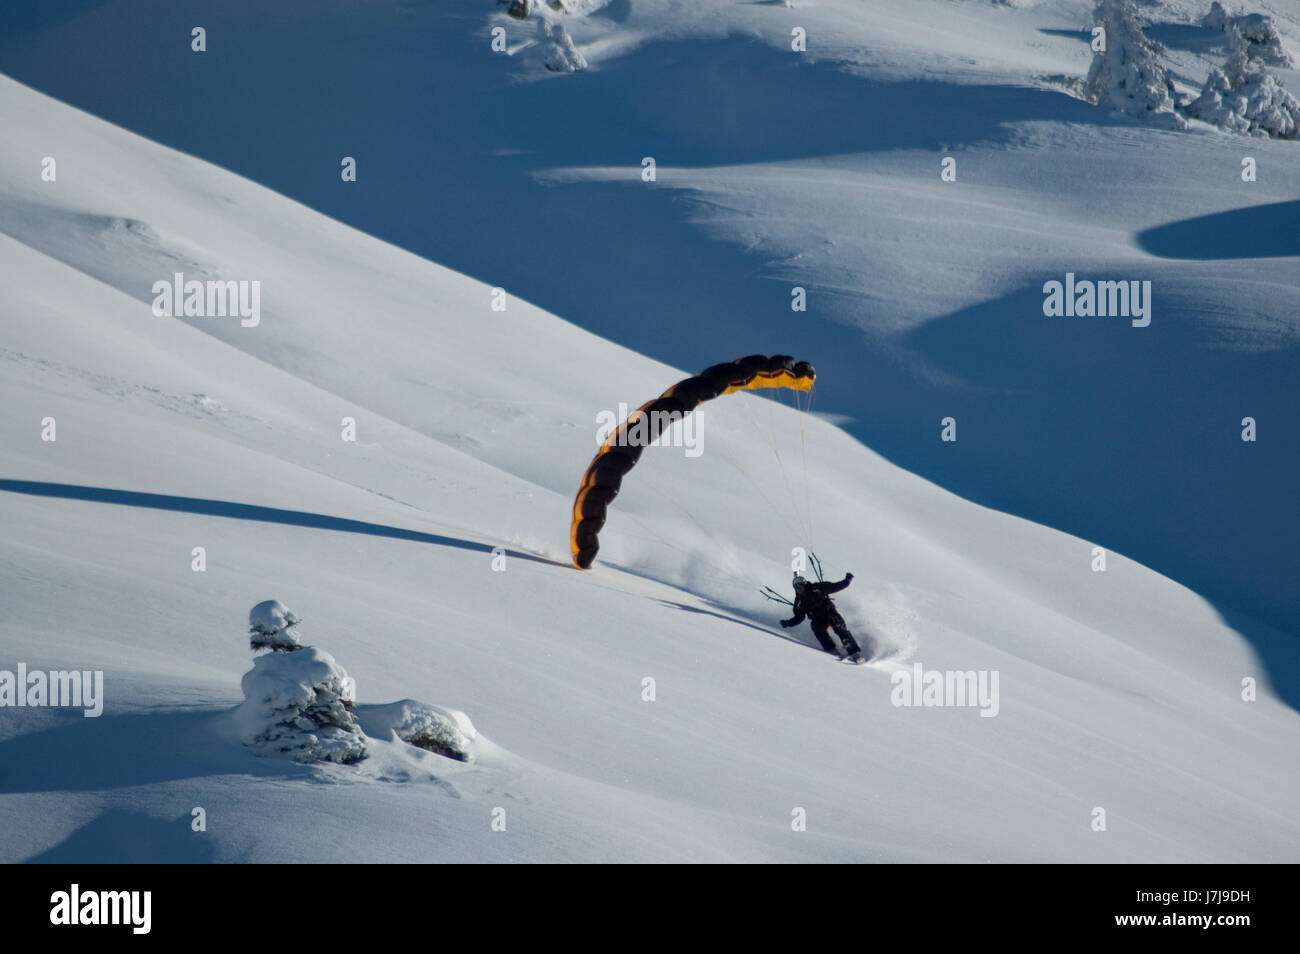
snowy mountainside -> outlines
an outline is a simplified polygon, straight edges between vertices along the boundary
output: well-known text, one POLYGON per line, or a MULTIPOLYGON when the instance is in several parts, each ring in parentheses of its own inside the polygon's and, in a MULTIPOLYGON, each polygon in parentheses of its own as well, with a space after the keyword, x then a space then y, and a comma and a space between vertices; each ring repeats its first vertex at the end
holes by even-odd
MULTIPOLYGON (((1300 513, 1285 505, 1300 452, 1285 436, 1300 428, 1292 387, 1297 328, 1294 143, 1228 134, 1197 121, 1175 134, 1080 100, 1095 5, 1089 0, 998 3, 991 0, 837 0, 784 4, 642 0, 536 8, 521 22, 492 0, 452 4, 327 0, 310 6, 204 0, 179 8, 165 0, 99 0, 64 4, 59 15, 0 11, 0 72, 150 138, 239 173, 351 225, 523 298, 598 334, 677 368, 699 368, 734 350, 740 320, 751 352, 797 352, 792 337, 823 349, 818 404, 882 456, 967 498, 1121 550, 1203 594, 1245 631, 1251 619, 1291 632, 1300 628, 1293 539, 1300 534, 1300 513), (1112 322, 1044 322, 1042 286, 1066 277, 1152 282, 1153 325, 1124 332, 1112 322), (538 59, 540 22, 561 24, 588 66, 579 73, 552 73, 538 59), (935 422, 951 414, 963 424, 958 448, 939 445, 935 422), (1119 483, 1108 464, 1115 456, 1140 463, 1141 477, 1119 483), (1244 417, 1259 421, 1261 439, 1245 449, 1237 437, 1244 417), (808 313, 791 317, 791 287, 808 290, 808 313), (356 159, 358 180, 340 183, 339 160, 356 159), (655 158, 658 181, 642 183, 640 162, 655 158), (207 29, 205 52, 190 49, 194 24, 207 29), (940 180, 942 159, 956 160, 956 181, 940 180), (1255 182, 1240 179, 1245 157, 1259 164, 1255 182)), ((1165 46, 1164 69, 1181 96, 1193 97, 1229 54, 1224 32, 1201 25, 1209 0, 1166 0, 1138 5, 1145 33, 1165 46)), ((1292 0, 1228 4, 1272 16, 1284 46, 1300 52, 1300 6, 1292 0)), ((1300 72, 1276 67, 1279 80, 1300 91, 1300 72)), ((1261 652, 1269 637, 1246 634, 1261 652)))
MULTIPOLYGON (((583 574, 568 566, 567 527, 576 482, 594 449, 597 412, 643 401, 705 365, 760 349, 837 367, 835 328, 791 334, 768 322, 704 330, 732 347, 679 368, 642 356, 531 304, 508 280, 480 281, 350 228, 263 186, 79 112, 8 78, 0 78, 0 359, 4 467, 0 475, 0 665, 105 670, 105 715, 30 708, 0 710, 0 857, 18 860, 407 861, 700 860, 727 861, 1293 861, 1300 838, 1295 753, 1300 717, 1284 699, 1300 660, 1289 635, 1252 620, 1249 636, 1202 596, 1111 548, 1104 574, 1092 571, 1097 543, 967 501, 892 463, 831 423, 753 394, 726 397, 703 409, 704 454, 650 448, 613 506, 595 569, 583 574), (262 758, 241 748, 229 721, 251 662, 243 626, 250 605, 281 597, 352 677, 364 706, 413 697, 466 712, 479 732, 479 758, 465 765, 391 744, 355 767, 308 768, 262 758), (790 547, 807 542, 855 582, 837 600, 851 626, 886 656, 865 670, 841 666, 815 650, 806 629, 782 631, 757 586, 786 587, 790 547), (261 320, 155 317, 153 284, 180 272, 187 278, 259 281, 261 320), (998 672, 998 712, 892 705, 892 677, 912 668, 998 672), (41 181, 43 156, 58 157, 58 180, 41 181), (192 807, 207 809, 208 831, 190 831, 192 807), (1259 700, 1242 701, 1244 678, 1258 680, 1259 700), (193 547, 207 551, 206 571, 192 571, 193 547), (56 420, 57 441, 40 440, 45 418, 56 420), (344 418, 355 420, 357 441, 340 440, 344 418), (493 571, 493 547, 506 549, 506 570, 493 571), (504 281, 506 311, 490 307, 504 281)), ((1014 150, 981 214, 1009 232, 1026 228, 1025 255, 1078 213, 1124 257, 1139 258, 1120 229, 1076 194, 1035 206, 1015 191, 1015 162, 1032 177, 1030 156, 1014 150)), ((710 234, 766 228, 779 246, 806 212, 762 218, 740 198, 745 185, 782 172, 773 164, 743 172, 683 171, 678 181, 720 195, 710 234)), ((878 161, 835 171, 836 162, 787 170, 806 195, 837 175, 879 179, 870 194, 901 223, 909 195, 878 161)), ((1066 128, 1100 151, 1148 147, 1176 165, 1193 159, 1166 139, 1129 128, 1066 128)), ((882 275, 881 294, 905 300, 901 265, 918 233, 941 245, 945 230, 928 230, 919 172, 910 215, 921 220, 882 275)), ((606 166, 568 160, 529 180, 551 195, 597 180, 606 166)), ((873 2, 867 22, 903 36, 903 16, 873 2)), ((1274 352, 1294 331, 1246 322, 1274 352)), ((1068 149, 1031 124, 1022 133, 1037 148, 1068 149)), ((613 66, 574 29, 595 74, 613 66)), ((1065 257, 1082 262, 1096 245, 1083 234, 1065 257)), ((958 15, 985 22, 981 5, 957 4, 958 15)), ((770 212, 783 193, 754 187, 770 212)), ((1283 195, 1286 171, 1262 192, 1283 195)))

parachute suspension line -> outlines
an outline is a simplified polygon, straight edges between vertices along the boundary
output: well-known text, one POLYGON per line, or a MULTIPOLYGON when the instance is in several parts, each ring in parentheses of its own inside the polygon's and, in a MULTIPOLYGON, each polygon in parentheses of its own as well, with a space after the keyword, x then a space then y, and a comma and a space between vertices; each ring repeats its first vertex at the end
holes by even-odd
MULTIPOLYGON (((812 518, 811 501, 807 485, 805 469, 804 473, 802 510, 801 519, 806 542, 810 549, 813 545, 812 534, 812 518)), ((788 492, 797 510, 799 506, 799 494, 794 484, 799 483, 799 474, 790 472, 782 463, 782 475, 789 489, 788 492)), ((801 449, 803 445, 803 436, 806 425, 806 415, 800 395, 795 395, 793 399, 793 409, 799 417, 801 449)))
MULTIPOLYGON (((811 417, 813 404, 815 396, 815 384, 808 390, 807 408, 800 407, 800 439, 801 459, 806 510, 808 521, 809 543, 810 550, 815 548, 815 542, 813 530, 813 520, 811 486, 808 476, 806 447, 807 427, 807 421, 811 417)), ((795 400, 797 405, 801 405, 802 401, 796 393, 795 400)))
MULTIPOLYGON (((679 500, 656 486, 651 479, 646 485, 651 491, 674 507, 696 526, 707 538, 713 536, 694 513, 679 500)), ((674 548, 680 550, 680 546, 674 548)))
POLYGON ((797 535, 799 531, 791 522, 786 512, 774 502, 744 466, 729 454, 721 453, 720 457, 734 467, 749 481, 772 512, 786 527, 792 533, 797 535))
MULTIPOLYGON (((747 406, 746 410, 756 430, 763 435, 774 455, 790 500, 790 508, 796 522, 802 526, 794 526, 776 505, 758 488, 774 511, 796 538, 804 538, 805 529, 803 525, 807 522, 799 511, 798 503, 791 488, 775 435, 775 429, 771 419, 771 408, 769 407, 766 425, 761 421, 753 406, 747 406)), ((758 487, 751 476, 751 481, 758 487)))
POLYGON ((798 393, 793 396, 793 409, 799 416, 800 463, 802 482, 802 495, 791 486, 791 481, 800 482, 799 475, 791 476, 785 467, 783 459, 778 452, 777 456, 794 508, 799 515, 803 533, 803 541, 810 551, 815 548, 813 525, 813 510, 811 490, 807 470, 806 440, 807 424, 807 417, 811 409, 812 389, 809 389, 809 400, 806 406, 798 393), (799 502, 799 496, 802 497, 802 513, 799 502))
POLYGON ((660 534, 656 532, 639 518, 629 512, 621 513, 645 533, 634 533, 628 534, 640 539, 655 542, 669 549, 681 552, 681 548, 660 534))
MULTIPOLYGON (((702 534, 711 539, 713 535, 690 509, 678 499, 656 485, 655 481, 651 479, 642 483, 651 492, 674 507, 700 530, 702 534)), ((757 582, 757 578, 750 576, 740 577, 728 571, 718 564, 707 560, 703 561, 716 572, 712 574, 701 574, 702 577, 716 583, 739 588, 743 587, 747 589, 757 582)), ((633 534, 644 540, 650 539, 688 559, 693 556, 687 550, 651 529, 644 521, 630 513, 624 512, 623 514, 648 533, 649 537, 633 534)))
MULTIPOLYGON (((647 524, 635 515, 624 511, 620 516, 629 520, 646 533, 638 533, 623 529, 624 534, 644 541, 657 544, 680 555, 687 560, 691 556, 685 549, 656 532, 647 524)), ((728 573, 716 564, 710 564, 717 573, 710 574, 700 574, 701 578, 707 579, 714 583, 737 588, 749 588, 757 580, 750 578, 741 578, 728 573)), ((649 569, 650 563, 639 563, 632 566, 642 569, 649 569)), ((694 520, 688 511, 687 516, 694 520)), ((662 497, 663 491, 657 491, 662 497)))
MULTIPOLYGON (((628 436, 646 434, 645 423, 649 422, 653 433, 657 433, 665 415, 679 418, 694 411, 701 403, 738 391, 776 388, 808 391, 816 377, 815 369, 808 362, 798 361, 787 355, 750 355, 733 361, 711 366, 693 377, 677 382, 656 398, 642 405, 607 437, 583 473, 572 507, 570 525, 570 550, 574 565, 579 569, 590 569, 599 550, 599 532, 606 519, 609 505, 618 495, 624 478, 636 465, 644 446, 639 440, 627 441, 628 436)), ((700 522, 687 512, 695 523, 700 522)))
MULTIPOLYGON (((765 491, 761 485, 738 459, 722 451, 719 456, 743 475, 754 488, 773 514, 793 536, 798 537, 801 531, 791 520, 790 515, 786 508, 779 506, 765 491)), ((738 403, 746 405, 746 412, 756 432, 762 434, 773 451, 780 466, 780 457, 770 428, 764 428, 744 395, 738 403)), ((795 519, 798 523, 802 521, 795 507, 795 519)), ((754 400, 761 400, 755 396, 754 400)))
MULTIPOLYGON (((806 540, 810 549, 813 547, 811 503, 807 489, 805 468, 804 497, 804 510, 800 517, 806 540)), ((797 512, 799 508, 798 495, 791 482, 792 478, 782 461, 781 467, 783 480, 786 484, 789 496, 797 512)), ((801 401, 796 394, 794 401, 794 410, 798 415, 801 435, 806 424, 806 419, 801 405, 801 401)))
MULTIPOLYGON (((776 428, 773 419, 773 408, 769 406, 767 416, 767 438, 776 459, 791 507, 799 524, 797 535, 801 537, 800 543, 804 543, 811 547, 811 513, 801 513, 798 498, 790 481, 790 477, 781 454, 776 428)), ((784 407, 784 401, 774 401, 769 404, 779 403, 784 407)), ((798 396, 795 400, 796 404, 795 410, 798 411, 798 396)))

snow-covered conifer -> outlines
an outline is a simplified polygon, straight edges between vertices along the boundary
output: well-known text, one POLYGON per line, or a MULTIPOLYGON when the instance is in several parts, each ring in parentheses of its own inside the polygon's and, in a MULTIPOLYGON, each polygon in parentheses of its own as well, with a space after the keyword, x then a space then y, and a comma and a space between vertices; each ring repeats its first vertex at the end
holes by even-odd
POLYGON ((1272 17, 1264 14, 1231 15, 1219 0, 1215 0, 1210 11, 1201 21, 1202 25, 1210 29, 1226 32, 1236 29, 1250 47, 1250 58, 1269 65, 1291 68, 1295 65, 1295 61, 1283 46, 1272 17))
POLYGON ((255 659, 253 669, 244 675, 241 685, 246 700, 235 710, 235 721, 244 744, 270 754, 285 756, 301 762, 327 762, 354 763, 368 756, 364 735, 353 714, 347 674, 329 653, 301 644, 297 627, 300 620, 279 601, 269 599, 250 610, 250 641, 254 650, 271 649, 255 659))
POLYGON ((302 622, 278 600, 268 600, 254 606, 249 612, 249 632, 251 648, 255 650, 268 649, 278 652, 290 651, 301 647, 298 637, 297 624, 302 622))
POLYGON ((1256 49, 1235 26, 1229 24, 1228 31, 1230 42, 1230 53, 1223 67, 1211 69, 1201 94, 1184 108, 1187 114, 1227 130, 1259 136, 1290 139, 1300 137, 1300 104, 1253 55, 1256 49))
POLYGON ((542 18, 539 22, 539 34, 543 48, 544 64, 546 69, 556 72, 576 72, 587 69, 587 60, 577 48, 568 32, 561 24, 542 18))
POLYGON ((1099 0, 1095 9, 1096 24, 1105 30, 1105 48, 1095 53, 1084 87, 1085 97, 1089 102, 1118 109, 1129 115, 1158 119, 1161 123, 1184 129, 1187 123, 1175 112, 1175 97, 1172 83, 1166 75, 1159 58, 1164 51, 1161 46, 1148 38, 1142 30, 1134 0, 1099 0))

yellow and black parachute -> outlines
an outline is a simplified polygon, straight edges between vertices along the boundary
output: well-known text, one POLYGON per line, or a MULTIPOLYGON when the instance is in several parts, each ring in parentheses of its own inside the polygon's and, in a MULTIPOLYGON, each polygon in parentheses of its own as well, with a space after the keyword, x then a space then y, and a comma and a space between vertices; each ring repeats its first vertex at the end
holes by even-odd
POLYGON ((740 390, 767 388, 788 388, 803 391, 812 390, 816 372, 812 365, 784 355, 771 356, 753 355, 710 367, 699 374, 675 384, 660 396, 635 410, 606 438, 584 474, 573 505, 570 540, 573 563, 580 569, 589 569, 599 549, 598 535, 605 522, 609 503, 618 495, 624 475, 637 463, 644 448, 660 436, 664 421, 680 420, 705 401, 740 390), (633 443, 628 442, 626 434, 645 418, 641 437, 633 443))

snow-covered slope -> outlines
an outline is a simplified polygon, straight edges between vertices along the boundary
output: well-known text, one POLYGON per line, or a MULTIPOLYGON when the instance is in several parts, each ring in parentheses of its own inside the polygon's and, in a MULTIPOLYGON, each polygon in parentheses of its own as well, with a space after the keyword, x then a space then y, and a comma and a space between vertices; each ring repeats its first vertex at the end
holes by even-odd
MULTIPOLYGON (((1227 136, 1197 122, 1186 134, 1154 129, 1076 98, 1090 61, 1091 0, 828 0, 767 4, 721 0, 617 0, 514 21, 495 0, 452 3, 342 0, 269 6, 257 0, 72 0, 44 13, 0 10, 0 72, 158 141, 240 173, 347 223, 533 302, 585 328, 676 367, 699 368, 732 351, 822 350, 819 407, 840 414, 846 430, 891 460, 971 499, 1119 549, 1207 596, 1223 613, 1300 631, 1299 508, 1289 505, 1291 476, 1300 469, 1300 404, 1293 399, 1299 310, 1295 143, 1227 136), (1065 276, 1152 281, 1154 308, 1151 327, 1043 319, 1041 287, 1065 276), (547 72, 537 17, 564 25, 589 66, 578 75, 547 72), (957 446, 939 443, 937 421, 951 414, 961 424, 957 446), (1257 419, 1260 441, 1246 446, 1237 437, 1244 417, 1257 419), (790 313, 791 285, 808 289, 808 313, 790 313), (340 181, 341 157, 357 158, 357 182, 340 181), (644 156, 659 163, 654 185, 639 179, 644 156), (956 182, 939 179, 942 157, 956 159, 956 182), (190 50, 194 26, 206 28, 206 53, 190 50), (505 29, 508 54, 492 52, 492 29, 505 29), (1240 180, 1244 157, 1258 161, 1257 181, 1240 180), (805 52, 791 50, 795 29, 804 30, 805 52)), ((1147 34, 1169 47, 1164 66, 1180 91, 1192 95, 1227 55, 1225 34, 1197 26, 1210 0, 1140 3, 1147 34)), ((1300 5, 1293 0, 1249 0, 1248 9, 1273 14, 1285 43, 1300 54, 1300 5)), ((1300 90, 1300 72, 1277 70, 1292 91, 1300 90)))
POLYGON ((6 136, 0 146, 0 293, 4 462, 0 661, 105 670, 107 706, 98 720, 61 710, 5 709, 0 720, 0 811, 5 859, 425 860, 684 859, 739 860, 1294 860, 1299 717, 1262 684, 1258 702, 1242 702, 1240 680, 1263 675, 1256 655, 1201 597, 1116 554, 1094 574, 1090 543, 965 502, 891 465, 834 427, 755 396, 733 396, 707 409, 706 453, 694 460, 669 447, 650 450, 615 506, 597 568, 585 575, 566 566, 566 527, 573 486, 594 445, 595 411, 652 395, 681 375, 512 298, 505 313, 490 310, 491 288, 339 225, 245 180, 147 142, 3 79, 6 136), (362 704, 415 696, 466 711, 482 734, 480 760, 469 765, 384 751, 358 768, 307 769, 243 751, 228 724, 249 659, 242 624, 249 605, 281 596, 353 677, 362 704), (839 665, 777 628, 755 585, 783 582, 802 513, 823 556, 858 575, 840 604, 888 657, 866 670, 839 665), (262 323, 154 317, 150 284, 175 272, 262 282, 262 323), (927 668, 999 671, 1000 711, 891 706, 890 672, 919 662, 927 668), (787 507, 786 481, 806 468, 812 495, 787 507), (63 156, 55 184, 40 181, 41 156, 63 156), (511 547, 505 572, 492 571, 492 546, 511 547), (358 441, 340 440, 341 418, 356 418, 358 441), (191 571, 194 546, 207 548, 207 572, 191 571), (192 808, 206 809, 207 832, 190 831, 192 808), (57 442, 39 439, 45 417, 56 418, 57 442), (1090 830, 1094 808, 1107 810, 1107 831, 1090 830), (792 831, 793 810, 807 810, 807 831, 792 831), (506 831, 492 830, 493 809, 505 808, 506 831), (655 679, 656 701, 643 701, 644 678, 655 679))
MULTIPOLYGON (((0 667, 104 669, 106 708, 97 720, 67 710, 0 708, 0 859, 15 860, 423 861, 614 860, 1296 861, 1300 661, 1294 635, 1208 601, 1143 562, 1284 622, 1294 607, 1295 368, 1294 144, 1154 131, 1098 113, 1060 90, 1086 67, 1087 3, 1016 4, 829 0, 813 5, 614 2, 569 25, 590 70, 560 77, 539 70, 522 27, 483 4, 320 2, 308 12, 251 3, 108 2, 64 4, 59 22, 0 11, 0 70, 275 188, 275 192, 0 79, 0 667), (481 735, 469 765, 385 743, 360 765, 311 769, 244 750, 231 716, 251 662, 244 623, 250 606, 277 597, 354 679, 361 706, 412 698, 465 711, 481 735), (602 411, 639 403, 704 365, 758 351, 794 353, 819 365, 817 407, 851 419, 851 433, 758 396, 734 395, 704 408, 704 454, 650 449, 613 506, 593 572, 568 566, 568 511, 602 411), (838 605, 881 659, 863 670, 835 664, 755 592, 788 581, 790 547, 806 543, 856 579, 838 605), (1154 280, 1160 291, 1151 328, 1045 329, 1039 286, 1067 271, 1154 280), (153 282, 185 277, 260 282, 261 320, 155 318, 153 282), (891 705, 892 677, 912 668, 998 672, 998 712, 891 705), (960 499, 855 440, 973 497, 1092 537, 1086 540, 960 499), (1264 407, 1258 446, 1236 439, 1242 408, 1264 407), (458 269, 459 273, 322 216, 287 195, 458 269), (506 24, 517 56, 491 55, 489 27, 506 24), (791 17, 808 28, 810 55, 788 53, 791 17), (788 289, 808 285, 813 313, 791 316, 788 289), (193 24, 209 27, 206 60, 188 51, 193 24), (1239 182, 1244 150, 1260 159, 1260 181, 1239 182), (958 156, 958 183, 939 182, 938 158, 958 156), (937 441, 944 415, 959 417, 957 445, 937 441), (360 157, 357 183, 339 181, 343 155, 360 157), (638 180, 644 155, 660 162, 653 187, 638 180)), ((1180 84, 1214 60, 1187 4, 1158 7, 1180 84)), ((1300 36, 1293 7, 1272 3, 1288 38, 1300 36)))

